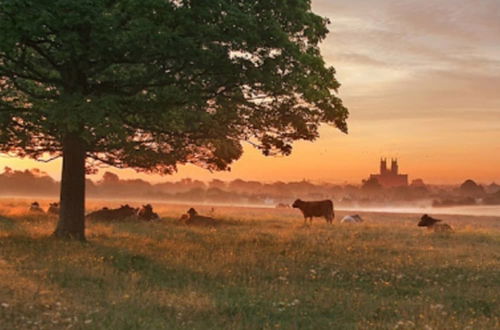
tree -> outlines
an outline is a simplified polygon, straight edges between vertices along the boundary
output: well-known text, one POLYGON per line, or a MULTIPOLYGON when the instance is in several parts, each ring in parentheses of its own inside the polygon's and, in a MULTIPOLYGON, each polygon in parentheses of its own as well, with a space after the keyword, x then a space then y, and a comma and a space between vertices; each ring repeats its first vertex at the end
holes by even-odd
POLYGON ((472 195, 474 196, 484 194, 485 192, 484 188, 480 185, 479 185, 474 181, 470 179, 468 179, 462 183, 459 189, 460 192, 466 195, 472 195))
POLYGON ((218 179, 214 179, 210 181, 208 185, 210 189, 216 189, 223 190, 227 188, 227 184, 223 181, 218 179))
POLYGON ((345 132, 348 112, 337 95, 338 84, 334 69, 324 64, 318 45, 326 37, 328 20, 313 14, 309 0, 31 0, 0 0, 0 142, 0 151, 36 159, 63 157, 61 188, 61 215, 54 236, 84 239, 84 211, 85 173, 102 163, 120 168, 132 168, 139 171, 169 174, 180 164, 191 163, 212 170, 228 170, 232 162, 242 155, 242 140, 250 143, 267 155, 290 154, 293 140, 315 140, 320 123, 331 124, 345 132))

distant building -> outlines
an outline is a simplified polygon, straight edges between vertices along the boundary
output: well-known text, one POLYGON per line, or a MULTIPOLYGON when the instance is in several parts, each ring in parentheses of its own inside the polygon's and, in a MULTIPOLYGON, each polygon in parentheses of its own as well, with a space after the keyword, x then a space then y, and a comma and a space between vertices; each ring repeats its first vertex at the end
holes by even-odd
POLYGON ((391 187, 395 187, 408 186, 408 174, 399 174, 399 171, 397 159, 391 159, 391 167, 390 171, 387 167, 387 159, 381 159, 380 164, 380 174, 374 174, 370 175, 370 179, 375 179, 379 182, 381 186, 387 188, 391 187))
POLYGON ((426 186, 423 180, 421 179, 415 179, 411 182, 410 186, 416 188, 422 188, 426 187, 426 186))

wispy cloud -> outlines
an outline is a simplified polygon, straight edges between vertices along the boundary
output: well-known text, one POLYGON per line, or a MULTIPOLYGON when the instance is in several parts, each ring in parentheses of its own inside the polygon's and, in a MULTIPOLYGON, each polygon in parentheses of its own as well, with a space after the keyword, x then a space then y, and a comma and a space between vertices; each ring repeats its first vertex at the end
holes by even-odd
MULTIPOLYGON (((356 97, 354 107, 358 106, 357 101, 379 107, 381 112, 386 108, 392 109, 399 106, 417 111, 416 107, 425 105, 421 112, 424 116, 428 108, 462 109, 466 107, 498 108, 500 114, 500 40, 500 2, 496 0, 463 1, 447 0, 436 2, 426 2, 414 0, 386 0, 372 1, 350 0, 314 0, 313 4, 317 12, 324 16, 333 18, 332 33, 322 46, 325 58, 337 68, 346 97, 356 97)), ((401 116, 406 116, 403 110, 401 116)))

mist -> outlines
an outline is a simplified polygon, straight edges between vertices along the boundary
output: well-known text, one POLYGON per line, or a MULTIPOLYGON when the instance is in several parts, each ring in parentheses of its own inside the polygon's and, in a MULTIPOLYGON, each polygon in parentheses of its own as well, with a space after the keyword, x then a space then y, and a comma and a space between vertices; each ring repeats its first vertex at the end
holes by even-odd
MULTIPOLYGON (((481 215, 498 214, 500 203, 500 186, 494 184, 480 185, 469 179, 460 185, 426 185, 422 181, 406 186, 385 188, 368 179, 359 185, 340 185, 325 183, 319 184, 306 181, 265 183, 238 179, 230 181, 214 180, 207 182, 187 178, 176 181, 167 181, 159 183, 153 183, 140 179, 123 179, 111 172, 105 172, 99 180, 86 179, 87 197, 93 199, 150 202, 166 202, 220 205, 247 206, 289 208, 295 199, 312 200, 332 199, 339 210, 408 213, 415 213, 481 215)), ((36 197, 58 200, 60 183, 39 169, 19 171, 6 167, 0 175, 0 197, 36 197)))

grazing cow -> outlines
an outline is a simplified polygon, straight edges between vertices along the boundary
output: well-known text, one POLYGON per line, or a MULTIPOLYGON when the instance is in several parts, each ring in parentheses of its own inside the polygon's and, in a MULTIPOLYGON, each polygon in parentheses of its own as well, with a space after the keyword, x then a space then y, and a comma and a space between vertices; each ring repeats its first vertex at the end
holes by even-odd
POLYGON ((430 230, 432 230, 437 233, 450 233, 454 231, 452 227, 449 225, 445 223, 438 223, 443 221, 442 220, 433 218, 429 216, 426 214, 424 214, 418 223, 418 226, 422 227, 426 227, 430 230))
POLYGON ((214 225, 216 224, 216 220, 214 218, 200 215, 198 213, 194 208, 190 208, 187 212, 187 214, 182 215, 180 220, 185 222, 185 224, 190 225, 214 225))
POLYGON ((50 203, 49 206, 47 213, 50 214, 55 215, 59 215, 60 211, 59 203, 55 202, 56 203, 50 203))
POLYGON ((298 199, 293 203, 292 207, 300 209, 302 211, 304 218, 304 224, 308 223, 307 222, 307 217, 312 225, 312 217, 324 217, 328 223, 332 223, 334 218, 334 208, 332 200, 314 201, 303 201, 298 199))
POLYGON ((38 213, 45 213, 37 201, 36 201, 32 203, 29 208, 29 212, 38 213))
POLYGON ((356 215, 348 215, 343 217, 341 221, 341 223, 359 223, 363 222, 363 220, 360 215, 354 214, 356 215))
POLYGON ((133 218, 137 218, 138 209, 130 207, 127 203, 127 205, 123 205, 119 208, 115 209, 110 209, 105 207, 100 210, 95 211, 88 214, 87 218, 94 220, 106 221, 117 220, 121 220, 133 218))
POLYGON ((138 210, 137 215, 139 219, 147 221, 155 220, 159 219, 159 217, 157 213, 153 212, 153 209, 151 204, 147 204, 145 205, 144 205, 138 210))

